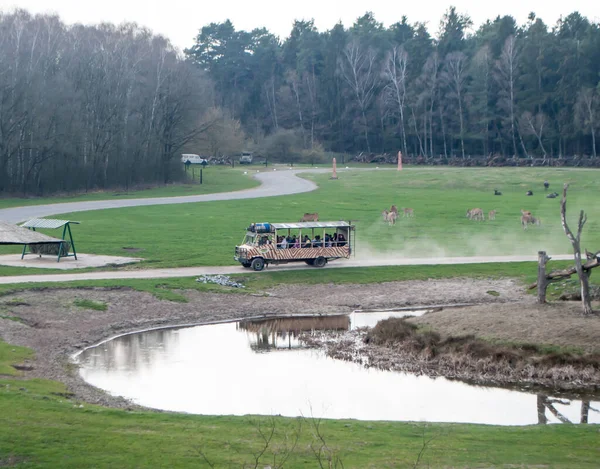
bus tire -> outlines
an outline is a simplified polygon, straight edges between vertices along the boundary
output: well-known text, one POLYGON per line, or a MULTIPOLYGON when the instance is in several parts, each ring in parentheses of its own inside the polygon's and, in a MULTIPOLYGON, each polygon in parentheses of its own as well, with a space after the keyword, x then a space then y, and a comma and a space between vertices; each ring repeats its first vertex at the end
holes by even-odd
POLYGON ((255 271, 262 271, 265 265, 265 262, 263 258, 256 258, 252 260, 251 264, 251 268, 255 271))
POLYGON ((313 265, 316 267, 323 267, 327 264, 327 260, 325 257, 319 256, 314 260, 313 265))

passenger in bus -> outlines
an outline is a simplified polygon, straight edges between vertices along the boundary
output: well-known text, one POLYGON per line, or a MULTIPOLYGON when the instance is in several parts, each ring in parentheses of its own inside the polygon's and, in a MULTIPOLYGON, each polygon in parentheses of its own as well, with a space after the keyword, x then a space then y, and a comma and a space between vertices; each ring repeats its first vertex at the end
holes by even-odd
POLYGON ((286 239, 287 239, 287 246, 288 248, 292 248, 294 243, 294 237, 292 235, 288 235, 286 239))
POLYGON ((262 246, 264 245, 271 244, 271 243, 267 236, 266 235, 260 237, 258 242, 258 246, 262 246))
POLYGON ((287 249, 288 247, 288 243, 287 238, 282 236, 281 239, 280 248, 283 249, 287 249))
POLYGON ((346 241, 345 237, 343 233, 339 233, 338 236, 337 245, 341 247, 342 247, 346 245, 346 241))
POLYGON ((311 246, 311 241, 308 235, 306 235, 303 237, 302 244, 302 248, 310 248, 311 246))
POLYGON ((300 238, 295 235, 293 237, 293 243, 292 247, 295 248, 300 248, 301 244, 300 243, 300 238))
POLYGON ((325 235, 325 247, 332 247, 332 241, 333 239, 331 235, 327 233, 325 235))
POLYGON ((312 242, 312 247, 317 248, 323 247, 323 242, 320 237, 320 235, 316 235, 314 240, 312 242))
POLYGON ((338 245, 338 234, 337 232, 333 234, 332 241, 332 247, 337 247, 338 245))

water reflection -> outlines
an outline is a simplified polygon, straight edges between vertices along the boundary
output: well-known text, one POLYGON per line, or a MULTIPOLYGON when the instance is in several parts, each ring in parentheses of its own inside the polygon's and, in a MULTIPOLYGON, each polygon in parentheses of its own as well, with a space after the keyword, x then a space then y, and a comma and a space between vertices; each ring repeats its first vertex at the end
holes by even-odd
POLYGON ((298 339, 300 333, 318 330, 347 331, 350 327, 350 319, 348 315, 331 315, 333 316, 314 317, 314 316, 264 319, 240 321, 236 326, 237 330, 242 330, 247 332, 250 348, 255 351, 260 352, 269 351, 273 349, 289 349, 302 347, 302 345, 298 339))
POLYGON ((356 314, 349 316, 260 320, 148 332, 121 337, 87 350, 80 355, 81 374, 86 381, 113 394, 125 396, 142 405, 168 410, 213 415, 236 415, 255 414, 379 420, 453 422, 513 425, 568 422, 600 423, 600 401, 596 400, 572 400, 552 397, 552 392, 534 394, 507 389, 475 386, 456 381, 365 368, 356 363, 333 360, 316 350, 303 348, 296 336, 302 331, 324 328, 344 330, 361 326, 376 318, 356 314))
POLYGON ((537 395, 538 424, 548 424, 548 417, 546 414, 547 409, 553 417, 562 423, 578 423, 582 424, 593 423, 598 423, 594 420, 591 422, 589 418, 590 412, 600 413, 600 408, 595 408, 591 406, 591 401, 585 399, 581 401, 580 408, 580 412, 577 419, 575 420, 566 416, 565 408, 566 408, 576 404, 568 399, 554 398, 544 395, 537 395))

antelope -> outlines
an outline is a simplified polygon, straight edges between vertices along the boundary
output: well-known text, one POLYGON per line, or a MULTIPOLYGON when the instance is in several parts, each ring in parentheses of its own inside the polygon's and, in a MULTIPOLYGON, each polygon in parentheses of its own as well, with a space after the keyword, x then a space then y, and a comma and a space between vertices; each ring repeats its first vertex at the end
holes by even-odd
POLYGON ((387 221, 390 226, 395 225, 396 221, 398 217, 397 212, 390 211, 387 215, 387 221))
POLYGON ((414 212, 413 208, 403 208, 403 217, 414 217, 414 212))
POLYGON ((397 218, 398 213, 398 209, 397 209, 396 205, 392 205, 389 211, 395 213, 397 218))
POLYGON ((318 213, 314 212, 316 213, 305 213, 300 222, 306 222, 310 221, 317 222, 318 220, 318 213))
POLYGON ((495 210, 490 210, 488 214, 488 220, 495 220, 495 218, 497 211, 495 210))
POLYGON ((472 220, 478 220, 483 221, 484 219, 484 214, 482 209, 480 208, 475 208, 467 210, 466 217, 472 220))
POLYGON ((521 218, 521 223, 524 230, 526 230, 528 225, 530 224, 535 225, 539 225, 541 224, 541 220, 531 215, 527 215, 523 214, 521 218))

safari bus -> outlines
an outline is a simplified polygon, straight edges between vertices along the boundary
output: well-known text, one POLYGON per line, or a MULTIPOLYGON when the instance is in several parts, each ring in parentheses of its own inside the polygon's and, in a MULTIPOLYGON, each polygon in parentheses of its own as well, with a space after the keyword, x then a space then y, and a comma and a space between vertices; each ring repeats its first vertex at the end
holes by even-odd
POLYGON ((317 267, 323 267, 330 261, 335 259, 348 258, 353 253, 354 243, 354 232, 355 226, 345 221, 329 222, 268 223, 253 223, 248 227, 243 241, 241 245, 236 246, 234 259, 242 264, 246 268, 251 268, 256 271, 262 271, 267 264, 283 264, 291 262, 302 262, 317 267))

